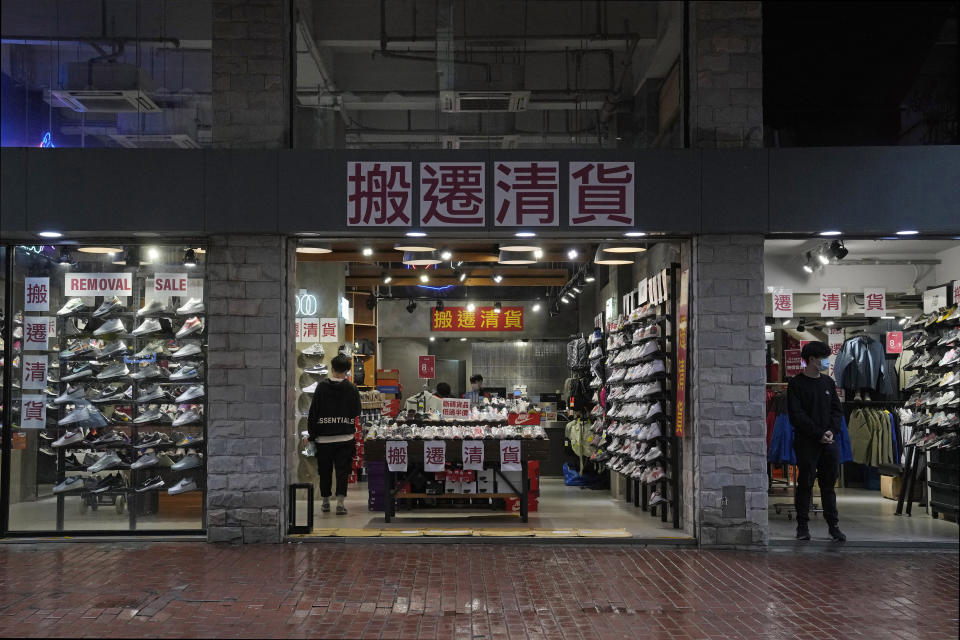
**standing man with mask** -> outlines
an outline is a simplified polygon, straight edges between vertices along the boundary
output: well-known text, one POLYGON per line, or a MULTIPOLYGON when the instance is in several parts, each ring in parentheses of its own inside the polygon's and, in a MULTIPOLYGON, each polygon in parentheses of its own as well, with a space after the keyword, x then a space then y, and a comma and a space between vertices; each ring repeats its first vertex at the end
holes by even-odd
POLYGON ((804 345, 801 354, 806 367, 788 382, 787 399, 789 418, 794 430, 794 445, 798 469, 798 479, 795 491, 795 503, 797 515, 797 540, 811 540, 808 522, 814 479, 818 481, 824 513, 831 539, 836 542, 846 542, 846 536, 840 531, 835 489, 839 469, 838 440, 843 414, 834 380, 823 372, 829 370, 830 348, 823 342, 816 341, 804 345))

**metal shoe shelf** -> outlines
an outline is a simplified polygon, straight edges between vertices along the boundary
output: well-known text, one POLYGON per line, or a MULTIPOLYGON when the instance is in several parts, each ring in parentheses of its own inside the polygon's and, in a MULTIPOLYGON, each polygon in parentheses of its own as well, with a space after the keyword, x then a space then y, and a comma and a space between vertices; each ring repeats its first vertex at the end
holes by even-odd
MULTIPOLYGON (((183 448, 187 451, 194 450, 201 460, 201 466, 175 471, 167 467, 155 466, 142 469, 116 468, 95 472, 84 470, 68 470, 75 474, 119 474, 125 478, 125 486, 96 493, 87 488, 57 494, 56 531, 64 531, 66 497, 79 497, 80 513, 105 505, 115 507, 119 514, 126 509, 129 519, 129 531, 137 531, 138 516, 157 514, 160 491, 164 491, 183 478, 192 476, 201 494, 201 530, 205 521, 206 503, 205 496, 207 431, 206 427, 207 403, 205 325, 203 331, 179 339, 175 338, 174 320, 185 320, 194 316, 205 318, 205 313, 192 313, 181 316, 174 313, 156 313, 139 319, 153 318, 169 321, 169 328, 162 323, 162 331, 144 335, 124 334, 108 334, 94 336, 92 331, 84 330, 67 335, 66 324, 76 318, 94 319, 90 310, 57 317, 58 356, 61 375, 71 364, 87 361, 121 362, 136 369, 141 363, 162 363, 156 355, 146 358, 134 358, 128 354, 137 353, 152 340, 177 340, 182 345, 197 341, 202 351, 179 361, 195 363, 201 374, 195 378, 175 381, 162 379, 140 380, 126 376, 100 381, 94 375, 66 382, 59 375, 57 384, 61 395, 65 392, 67 385, 76 384, 105 386, 117 383, 132 385, 132 398, 98 403, 86 400, 99 410, 104 407, 126 407, 132 420, 119 422, 107 418, 108 424, 95 430, 101 433, 111 429, 126 432, 130 439, 129 444, 95 448, 84 442, 57 448, 57 484, 63 483, 67 473, 65 457, 68 451, 89 450, 103 455, 113 449, 124 450, 130 463, 149 450, 176 449, 175 443, 140 449, 135 448, 141 433, 175 429, 189 435, 199 436, 202 440, 183 448), (200 421, 185 425, 154 423, 134 424, 133 419, 153 405, 173 404, 173 401, 137 403, 136 399, 143 389, 156 384, 165 387, 203 385, 204 395, 188 402, 198 408, 200 421), (59 353, 65 350, 68 342, 77 339, 121 339, 127 342, 127 352, 113 356, 59 359, 59 353), (154 475, 160 475, 165 484, 163 488, 138 493, 135 488, 154 475)), ((58 437, 75 425, 56 425, 76 403, 59 404, 53 426, 48 426, 48 431, 55 430, 58 437)), ((116 318, 138 320, 136 311, 113 311, 98 319, 109 320, 116 318)), ((143 305, 138 287, 130 301, 136 309, 143 305)))
MULTIPOLYGON (((680 515, 681 439, 676 436, 674 428, 675 408, 673 397, 678 386, 675 338, 674 334, 680 283, 679 279, 680 265, 674 264, 660 272, 667 279, 666 300, 654 306, 654 314, 632 321, 628 319, 637 299, 637 290, 629 293, 631 309, 624 314, 626 320, 622 322, 619 331, 605 331, 606 338, 616 333, 625 333, 630 342, 616 350, 621 351, 652 340, 657 341, 658 350, 646 358, 650 361, 663 358, 665 374, 662 378, 642 382, 624 380, 613 383, 606 383, 608 398, 614 386, 633 386, 660 380, 664 384, 659 392, 642 397, 643 401, 662 402, 663 413, 648 422, 661 422, 662 432, 658 438, 649 441, 661 447, 662 454, 660 460, 664 470, 663 477, 652 483, 643 482, 639 479, 622 474, 626 483, 625 501, 650 513, 654 517, 659 516, 662 522, 672 521, 673 528, 680 528, 680 515), (653 338, 646 338, 635 344, 632 340, 633 332, 640 327, 659 325, 661 336, 653 338), (654 489, 658 489, 666 501, 650 506, 650 500, 654 489)), ((605 443, 612 437, 606 434, 612 423, 622 421, 617 417, 610 418, 605 411, 604 418, 605 443)), ((639 363, 631 362, 607 366, 612 369, 629 369, 639 363)), ((639 399, 631 399, 626 402, 635 402, 639 399)))

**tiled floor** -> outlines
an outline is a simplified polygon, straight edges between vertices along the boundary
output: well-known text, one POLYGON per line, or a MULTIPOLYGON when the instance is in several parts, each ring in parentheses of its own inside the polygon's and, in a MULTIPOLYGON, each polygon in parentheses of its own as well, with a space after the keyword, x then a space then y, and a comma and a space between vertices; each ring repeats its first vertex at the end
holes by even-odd
POLYGON ((91 637, 268 637, 493 639, 612 638, 727 639, 844 638, 952 640, 957 637, 958 562, 956 553, 757 553, 638 548, 634 546, 403 545, 337 545, 293 544, 243 548, 199 543, 0 544, 0 636, 91 637))
MULTIPOLYGON (((934 518, 925 513, 925 509, 914 504, 911 517, 894 515, 897 502, 883 498, 879 492, 860 489, 839 489, 837 493, 841 528, 851 542, 884 542, 902 544, 946 543, 958 545, 958 524, 934 518)), ((770 497, 771 509, 769 519, 771 540, 784 539, 795 540, 796 520, 788 519, 786 509, 778 515, 771 505, 778 504, 792 504, 793 498, 784 494, 770 497)), ((810 518, 811 532, 814 538, 827 539, 827 523, 818 515, 810 518)))
MULTIPOLYGON (((351 528, 392 528, 431 527, 435 526, 558 529, 599 528, 612 529, 624 528, 636 538, 652 539, 679 538, 689 539, 682 530, 674 529, 671 522, 663 523, 660 519, 624 501, 612 498, 609 492, 565 486, 562 480, 557 478, 542 478, 540 491, 539 511, 529 513, 529 523, 523 523, 517 515, 482 508, 460 509, 410 510, 398 512, 398 516, 389 524, 384 523, 383 512, 372 512, 367 509, 367 489, 365 483, 359 483, 348 490, 347 505, 349 513, 345 516, 337 516, 333 513, 324 514, 319 512, 319 501, 315 507, 314 525, 318 528, 340 527, 351 528)), ((306 501, 298 501, 298 513, 305 514, 306 501)))

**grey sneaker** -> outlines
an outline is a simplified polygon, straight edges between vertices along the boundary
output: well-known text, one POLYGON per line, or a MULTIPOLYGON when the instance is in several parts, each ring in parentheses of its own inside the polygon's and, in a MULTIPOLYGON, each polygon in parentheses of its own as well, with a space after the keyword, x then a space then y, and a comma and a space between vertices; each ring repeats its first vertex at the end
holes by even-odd
POLYGON ((83 429, 78 428, 76 429, 66 431, 61 437, 53 442, 50 446, 56 448, 67 446, 78 443, 84 440, 85 436, 83 429))
POLYGON ((132 421, 136 424, 156 423, 159 424, 170 424, 172 421, 169 415, 161 411, 158 405, 153 407, 149 408, 132 421))
POLYGON ((172 359, 178 359, 200 354, 201 350, 200 346, 196 343, 190 343, 183 346, 171 355, 172 359))
POLYGON ((164 342, 161 340, 154 340, 149 342, 141 350, 134 354, 134 357, 139 358, 148 358, 156 353, 164 353, 164 342))
POLYGON ((191 408, 176 417, 173 422, 173 426, 179 426, 192 424, 201 422, 202 418, 200 414, 195 409, 191 408))
POLYGON ((159 461, 155 453, 147 453, 131 464, 131 470, 135 470, 153 467, 159 465, 159 461))
POLYGON ((164 303, 157 299, 156 298, 137 311, 137 317, 143 317, 163 313, 165 308, 164 303))
POLYGON ((124 468, 128 467, 119 456, 116 451, 109 451, 94 463, 86 469, 88 470, 86 471, 94 473, 107 470, 124 468))
POLYGON ((196 482, 191 478, 183 478, 176 484, 168 489, 168 495, 175 495, 198 490, 196 482))
POLYGON ((69 403, 74 403, 85 398, 85 388, 81 385, 68 385, 64 393, 53 400, 54 405, 59 405, 69 403))
POLYGON ((59 484, 55 486, 52 491, 56 494, 79 490, 84 488, 84 478, 79 476, 73 476, 67 478, 59 484))
POLYGON ((127 344, 122 340, 116 340, 103 347, 100 352, 100 356, 105 358, 123 355, 127 352, 127 344))
POLYGON ((62 426, 75 424, 88 429, 106 426, 107 422, 106 418, 94 407, 90 404, 83 406, 78 406, 63 418, 58 421, 58 425, 62 426))
POLYGON ((124 304, 117 295, 111 298, 105 299, 103 303, 93 312, 93 317, 104 317, 115 311, 124 309, 124 304))
POLYGON ((175 471, 179 471, 191 469, 199 467, 202 465, 202 459, 197 453, 189 453, 176 463, 172 465, 171 469, 175 471))
POLYGON ((348 513, 346 508, 343 504, 339 503, 338 502, 336 509, 336 515, 345 515, 348 513))
POLYGON ((159 384, 154 384, 144 390, 137 396, 136 403, 143 403, 165 399, 167 395, 164 390, 159 384))
POLYGON ((58 316, 68 316, 86 308, 80 297, 69 299, 60 310, 56 311, 58 316))
POLYGON ((126 333, 126 328, 121 319, 115 318, 107 321, 93 332, 93 336, 100 336, 109 334, 126 333))
POLYGON ((169 378, 170 376, 169 371, 155 364, 149 364, 130 375, 130 378, 138 380, 160 379, 169 378))
POLYGON ((192 385, 175 398, 175 403, 182 403, 202 397, 205 394, 203 385, 192 385))
POLYGON ((169 379, 172 381, 187 380, 199 377, 199 371, 194 363, 183 363, 178 370, 170 374, 169 379))
POLYGON ((108 380, 126 377, 130 372, 126 365, 122 363, 118 363, 111 365, 106 368, 95 377, 99 380, 108 380))

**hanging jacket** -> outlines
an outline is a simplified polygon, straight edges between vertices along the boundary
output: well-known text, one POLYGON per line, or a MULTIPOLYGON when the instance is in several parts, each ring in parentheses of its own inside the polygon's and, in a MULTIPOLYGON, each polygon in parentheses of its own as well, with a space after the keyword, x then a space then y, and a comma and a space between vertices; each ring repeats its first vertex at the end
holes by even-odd
POLYGON ((850 437, 847 423, 845 418, 842 418, 840 432, 836 438, 838 450, 838 462, 841 464, 853 461, 850 437))
POLYGON ((849 436, 851 447, 851 453, 852 461, 861 464, 868 464, 872 439, 872 431, 869 425, 867 410, 863 409, 855 409, 851 415, 849 426, 849 436))
POLYGON ((785 413, 778 416, 775 423, 772 437, 768 451, 768 462, 774 464, 796 464, 796 457, 793 445, 794 437, 794 430, 788 415, 785 413))
POLYGON ((893 386, 889 376, 885 374, 886 362, 883 344, 866 335, 859 335, 845 341, 835 361, 834 368, 834 375, 837 385, 844 389, 856 392, 862 389, 869 389, 885 395, 893 395, 893 386))

